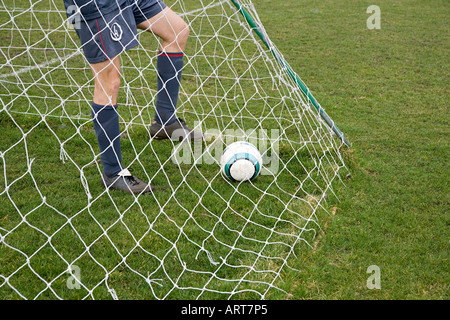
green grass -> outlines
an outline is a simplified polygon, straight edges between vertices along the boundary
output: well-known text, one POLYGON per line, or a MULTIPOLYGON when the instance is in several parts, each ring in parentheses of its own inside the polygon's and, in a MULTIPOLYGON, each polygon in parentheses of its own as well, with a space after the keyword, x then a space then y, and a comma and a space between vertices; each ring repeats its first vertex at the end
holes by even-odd
POLYGON ((291 1, 272 7, 271 1, 260 1, 257 6, 266 29, 293 67, 301 76, 324 107, 352 142, 352 149, 348 153, 352 178, 346 182, 347 188, 341 191, 337 212, 320 238, 317 248, 302 262, 303 272, 292 293, 294 298, 311 299, 449 299, 449 263, 448 265, 449 225, 449 119, 448 114, 450 37, 445 21, 450 15, 450 4, 445 1, 291 1), (374 3, 381 8, 381 30, 366 29, 366 8, 374 3), (370 290, 366 288, 367 268, 371 265, 379 265, 381 273, 381 290, 370 290), (278 23, 283 18, 283 28, 278 23))
MULTIPOLYGON (((254 4, 269 36, 353 145, 341 150, 350 173, 342 171, 345 186, 335 186, 339 202, 330 197, 326 206, 332 216, 319 209, 317 213, 321 229, 310 224, 302 236, 313 248, 301 241, 293 246, 295 255, 289 256, 288 264, 301 272, 284 268, 279 279, 270 272, 250 273, 237 285, 249 269, 238 265, 255 265, 256 270, 276 270, 283 264, 281 260, 258 257, 256 253, 273 257, 285 256, 290 248, 284 245, 262 245, 266 239, 288 243, 305 223, 304 216, 310 214, 309 198, 297 189, 299 180, 311 195, 319 192, 305 174, 315 166, 309 155, 321 154, 320 148, 307 153, 304 147, 299 154, 303 167, 292 156, 293 147, 287 143, 280 144, 280 157, 294 176, 282 171, 276 182, 269 176, 260 176, 254 185, 242 184, 236 190, 218 174, 215 165, 177 166, 169 159, 172 148, 171 142, 150 143, 145 125, 151 116, 143 106, 140 111, 124 106, 121 116, 136 123, 123 141, 124 161, 131 162, 139 152, 139 163, 133 162, 137 175, 151 178, 159 191, 153 196, 138 199, 117 192, 104 193, 98 182, 99 163, 95 158, 95 138, 89 121, 59 119, 61 98, 69 115, 88 114, 77 102, 80 96, 92 95, 92 86, 77 87, 90 79, 80 55, 72 59, 71 72, 56 69, 44 78, 44 85, 31 87, 26 97, 17 99, 14 106, 19 111, 38 111, 50 115, 43 121, 41 117, 0 111, 0 172, 0 235, 14 229, 0 246, 0 276, 17 272, 7 283, 0 277, 0 299, 20 299, 10 284, 27 298, 54 299, 56 295, 69 299, 93 298, 111 299, 108 287, 114 289, 121 299, 146 299, 154 296, 172 299, 191 299, 197 297, 202 287, 225 292, 244 289, 248 291, 233 297, 243 299, 260 298, 253 290, 264 293, 272 279, 280 290, 269 289, 267 299, 449 299, 448 243, 449 239, 448 153, 449 35, 446 23, 450 14, 449 2, 441 1, 285 1, 274 6, 274 1, 255 0, 254 4), (90 289, 71 290, 67 289, 67 261, 81 267, 82 282, 90 289), (368 30, 366 8, 374 3, 381 7, 381 30, 368 30), (366 269, 372 265, 380 266, 382 290, 368 290, 366 269), (216 268, 201 247, 211 251, 214 262, 227 255, 227 264, 216 268), (79 168, 84 173, 92 198, 90 203, 81 183, 79 168), (71 159, 63 163, 60 159, 60 142, 71 159), (45 81, 57 84, 49 93, 45 81), (294 198, 279 190, 288 190, 300 198, 294 198), (170 291, 175 283, 183 289, 170 291), (148 285, 143 276, 155 280, 148 285), (47 99, 38 99, 44 92, 47 99), (271 235, 272 226, 278 233, 271 235), (223 277, 234 281, 219 281, 223 277), (51 281, 51 291, 45 286, 51 281)), ((295 142, 302 134, 289 119, 290 100, 281 108, 269 109, 280 100, 261 98, 238 115, 238 123, 230 123, 230 115, 239 110, 240 98, 225 99, 219 104, 224 116, 218 120, 208 105, 206 95, 233 97, 210 80, 205 82, 196 102, 204 108, 196 114, 183 92, 181 98, 188 121, 204 118, 204 125, 223 128, 254 127, 253 116, 268 117, 261 123, 264 128, 283 125, 287 138, 295 142)), ((144 51, 133 52, 139 70, 146 70, 144 82, 131 84, 136 106, 152 104, 154 74, 144 51)), ((0 88, 1 103, 6 106, 21 90, 4 80, 0 88)), ((229 64, 218 61, 220 74, 228 75, 233 69, 246 68, 239 59, 249 57, 236 53, 229 64)), ((189 76, 196 66, 187 64, 184 89, 188 94, 197 88, 196 78, 189 76)), ((131 60, 123 59, 126 79, 136 79, 136 71, 131 60)), ((63 41, 73 48, 64 32, 55 32, 50 37, 51 42, 63 41)), ((206 290, 200 298, 223 299, 230 295, 206 290)), ((35 70, 22 77, 28 84, 41 75, 35 70)), ((215 41, 206 41, 204 50, 209 53, 217 49, 215 41)), ((253 96, 256 89, 244 85, 240 95, 253 96)), ((220 40, 227 52, 234 45, 225 38, 220 40)), ((141 39, 149 47, 155 47, 155 39, 141 39)), ((42 59, 46 53, 36 50, 34 60, 42 59)), ((261 80, 260 86, 271 88, 273 82, 261 80)), ((27 66, 25 56, 13 61, 27 66)), ((231 35, 238 28, 222 30, 231 35)), ((18 39, 17 35, 9 35, 5 40, 18 39)), ((48 60, 56 54, 48 49, 48 60)), ((18 48, 8 54, 22 54, 18 48)), ((123 89, 119 100, 127 98, 123 89)), ((202 67, 205 74, 214 70, 202 67)))

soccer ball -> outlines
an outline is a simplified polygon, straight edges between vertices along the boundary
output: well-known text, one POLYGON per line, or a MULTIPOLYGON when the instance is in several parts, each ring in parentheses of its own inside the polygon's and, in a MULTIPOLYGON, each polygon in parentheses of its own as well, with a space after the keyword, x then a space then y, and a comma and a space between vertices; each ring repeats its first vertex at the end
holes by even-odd
POLYGON ((253 144, 242 141, 231 143, 224 151, 220 160, 221 170, 226 177, 234 181, 249 181, 255 179, 261 171, 262 163, 262 157, 258 149, 253 144))

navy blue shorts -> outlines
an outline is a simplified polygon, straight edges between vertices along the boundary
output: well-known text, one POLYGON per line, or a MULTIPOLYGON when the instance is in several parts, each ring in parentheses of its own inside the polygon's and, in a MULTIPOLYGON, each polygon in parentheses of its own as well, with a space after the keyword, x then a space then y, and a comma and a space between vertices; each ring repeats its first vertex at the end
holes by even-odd
POLYGON ((90 64, 97 63, 111 59, 122 52, 138 45, 139 43, 137 36, 137 25, 142 22, 147 20, 162 11, 167 6, 160 0, 127 0, 123 6, 98 18, 96 18, 86 21, 82 18, 75 29, 80 39, 81 43, 86 59, 90 64))

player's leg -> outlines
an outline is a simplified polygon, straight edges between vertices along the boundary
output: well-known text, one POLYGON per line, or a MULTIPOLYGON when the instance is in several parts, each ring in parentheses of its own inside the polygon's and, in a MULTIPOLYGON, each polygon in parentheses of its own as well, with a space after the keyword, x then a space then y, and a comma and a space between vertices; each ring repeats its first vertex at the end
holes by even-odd
POLYGON ((102 185, 107 187, 133 193, 151 192, 153 188, 135 177, 127 169, 122 166, 122 160, 120 140, 120 130, 117 98, 120 85, 120 66, 119 53, 138 45, 135 21, 133 11, 124 7, 118 7, 114 10, 106 13, 100 13, 100 15, 89 20, 82 20, 77 31, 85 56, 91 67, 95 83, 94 92, 91 108, 94 128, 100 151, 100 158, 103 166, 102 185))
MULTIPOLYGON (((156 107, 155 118, 151 126, 151 135, 157 139, 168 139, 181 140, 187 136, 192 140, 200 140, 204 137, 200 132, 196 132, 189 128, 183 120, 176 117, 176 111, 181 82, 181 76, 184 63, 183 58, 189 35, 189 28, 185 21, 169 8, 167 7, 162 8, 159 2, 152 6, 154 8, 158 6, 162 10, 136 25, 139 28, 150 32, 161 38, 161 47, 157 59, 157 69, 158 75, 157 79, 158 91, 156 102, 156 107)), ((150 8, 148 15, 152 14, 150 8)), ((153 0, 147 2, 158 2, 153 0)), ((147 9, 144 6, 143 11, 147 9)))
POLYGON ((95 82, 93 99, 94 103, 102 105, 117 105, 117 98, 120 86, 120 64, 119 55, 109 60, 107 60, 102 62, 90 64, 91 69, 95 82))
POLYGON ((161 46, 160 50, 163 52, 172 53, 183 53, 186 48, 190 30, 189 27, 183 19, 170 9, 167 7, 160 12, 147 20, 137 24, 137 28, 151 32, 161 38, 161 46))
POLYGON ((91 114, 101 154, 100 155, 104 174, 109 177, 113 177, 123 170, 120 140, 119 114, 118 113, 117 97, 120 85, 120 64, 118 55, 111 60, 90 64, 95 83, 91 114))
POLYGON ((96 135, 100 151, 100 156, 103 167, 102 185, 110 188, 138 194, 153 191, 153 187, 143 182, 132 175, 130 171, 122 166, 122 160, 120 138, 120 129, 117 99, 120 86, 120 61, 118 55, 112 59, 90 65, 95 81, 94 93, 92 105, 92 116, 96 135))

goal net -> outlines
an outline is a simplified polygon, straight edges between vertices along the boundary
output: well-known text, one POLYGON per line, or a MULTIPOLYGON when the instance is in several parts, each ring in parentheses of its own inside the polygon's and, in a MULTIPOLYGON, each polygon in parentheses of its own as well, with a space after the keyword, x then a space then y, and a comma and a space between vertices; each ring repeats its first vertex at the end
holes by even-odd
POLYGON ((102 188, 100 183, 102 167, 90 109, 94 87, 92 74, 75 31, 68 20, 62 0, 0 0, 0 299, 283 299, 292 293, 304 253, 314 246, 314 238, 331 215, 336 183, 341 184, 342 171, 346 169, 340 149, 344 144, 323 117, 323 110, 314 105, 292 71, 268 36, 250 0, 235 1, 223 0, 166 0, 166 4, 188 23, 190 34, 185 54, 177 112, 194 129, 204 133, 205 141, 191 143, 152 139, 150 129, 157 94, 156 60, 160 39, 149 32, 138 31, 139 46, 120 54, 121 84, 118 98, 123 162, 138 177, 156 188, 153 194, 134 195, 102 188), (231 181, 221 173, 219 161, 224 148, 231 143, 240 140, 251 142, 260 150, 264 168, 255 180, 240 183, 231 181))

